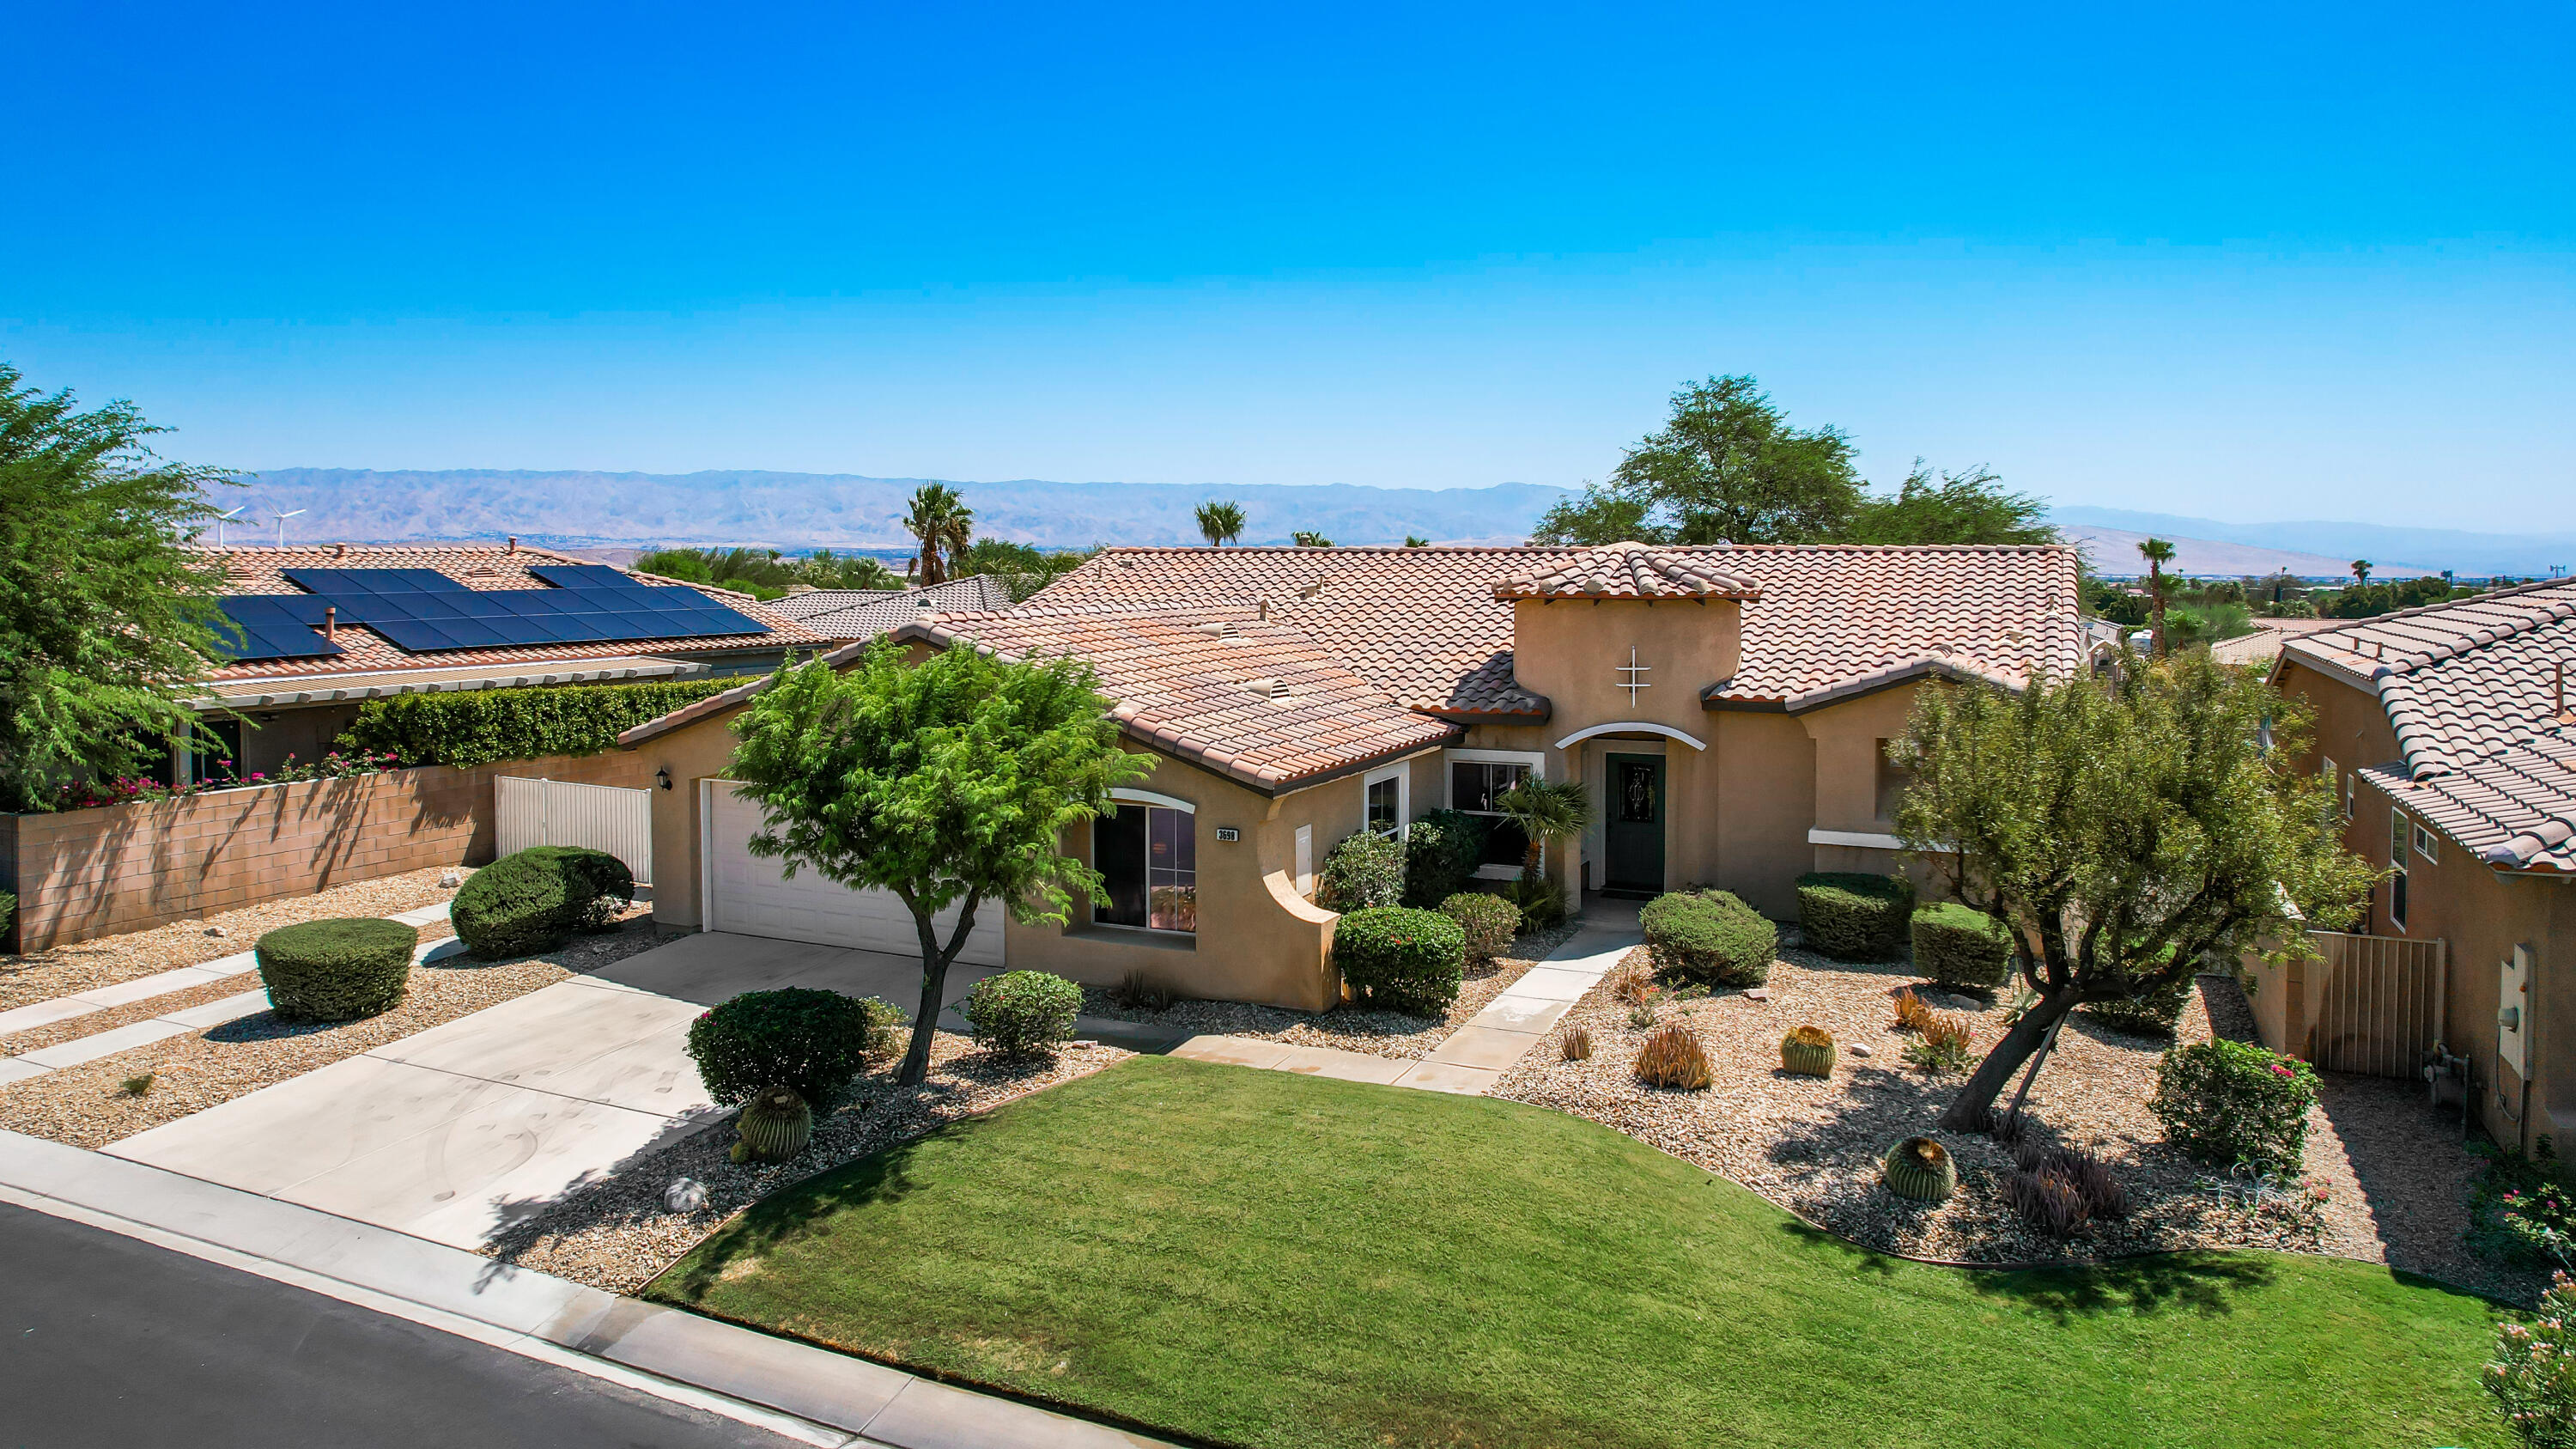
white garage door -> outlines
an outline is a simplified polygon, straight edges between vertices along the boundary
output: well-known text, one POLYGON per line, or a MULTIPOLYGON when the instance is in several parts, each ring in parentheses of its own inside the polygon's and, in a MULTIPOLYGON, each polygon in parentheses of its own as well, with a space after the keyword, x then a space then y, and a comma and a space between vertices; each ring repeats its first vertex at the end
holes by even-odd
MULTIPOLYGON (((747 845, 762 823, 758 805, 740 797, 731 782, 706 781, 701 799, 707 845, 707 929, 884 952, 918 959, 921 950, 912 915, 892 892, 848 889, 804 868, 792 879, 784 878, 781 861, 752 856, 747 845)), ((955 964, 1000 967, 1003 963, 1003 908, 993 901, 979 906, 977 923, 955 964)), ((958 911, 953 907, 933 919, 942 945, 954 928, 958 911)))

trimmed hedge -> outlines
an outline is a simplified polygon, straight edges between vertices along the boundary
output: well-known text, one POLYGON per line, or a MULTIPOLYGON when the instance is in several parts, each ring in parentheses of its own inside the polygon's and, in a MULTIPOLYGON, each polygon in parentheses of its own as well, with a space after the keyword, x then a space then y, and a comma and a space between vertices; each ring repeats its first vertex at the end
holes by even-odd
POLYGON ((2307 1064, 2246 1043, 2217 1039, 2167 1050, 2158 1066, 2158 1088, 2150 1104, 2169 1140, 2194 1157, 2224 1167, 2246 1162, 2261 1171, 2291 1174, 2301 1170, 2308 1111, 2318 1098, 2319 1080, 2307 1064))
POLYGON ((719 1103, 743 1102, 768 1087, 787 1086, 810 1102, 828 1101, 864 1071, 868 1057, 890 1052, 903 1013, 885 1001, 811 988, 783 988, 739 994, 697 1017, 687 1033, 686 1047, 711 1097, 719 1103))
POLYGON ((1403 894, 1406 874, 1406 848, 1398 839, 1362 830, 1337 843, 1326 856, 1319 874, 1316 901, 1325 909, 1342 911, 1399 905, 1403 894))
POLYGON ((399 1004, 405 995, 418 937, 417 929, 388 919, 332 918, 292 924, 264 933, 254 945, 255 960, 275 1015, 289 1020, 346 1021, 380 1014, 399 1004))
POLYGON ((1003 1056, 1052 1055, 1057 1044, 1072 1038, 1082 997, 1081 988, 1063 977, 1036 971, 1009 971, 977 983, 960 1009, 979 1044, 1003 1056))
POLYGON ((1993 917, 1965 905, 1953 902, 1922 907, 1914 912, 1911 921, 1913 956, 1917 971, 1946 988, 1988 991, 2004 985, 2009 976, 2014 945, 2009 930, 1993 917))
POLYGON ((337 743, 342 750, 393 751, 406 766, 443 765, 466 768, 503 760, 601 753, 614 747, 618 733, 716 693, 751 681, 747 676, 669 681, 562 686, 405 695, 366 702, 337 743))
POLYGON ((1797 889, 1806 946, 1835 959, 1876 962, 1897 959, 1903 945, 1916 900, 1913 884, 1902 876, 1838 872, 1812 872, 1798 877, 1797 889))
POLYGON ((1439 912, 1403 907, 1363 909, 1342 915, 1335 927, 1332 960, 1355 997, 1369 1007, 1423 1015, 1438 1014, 1456 999, 1463 978, 1465 934, 1459 923, 1439 912))
POLYGON ((1444 808, 1428 812, 1411 824, 1405 832, 1405 878, 1402 905, 1430 910, 1468 887, 1478 868, 1490 824, 1486 818, 1444 808))
POLYGON ((574 847, 542 846, 519 851, 475 872, 451 903, 450 920, 459 937, 478 955, 489 959, 554 949, 579 930, 604 928, 633 899, 634 883, 627 866, 607 853, 574 847))
POLYGON ((1778 948, 1777 927, 1731 893, 1711 890, 1669 893, 1656 898, 1640 909, 1640 925, 1657 974, 1677 980, 1713 986, 1750 987, 1765 984, 1778 948))
POLYGON ((1444 900, 1439 907, 1441 913, 1460 924, 1465 940, 1465 951, 1468 959, 1481 964, 1495 959, 1517 937, 1522 915, 1517 906, 1497 895, 1479 892, 1459 892, 1444 900))

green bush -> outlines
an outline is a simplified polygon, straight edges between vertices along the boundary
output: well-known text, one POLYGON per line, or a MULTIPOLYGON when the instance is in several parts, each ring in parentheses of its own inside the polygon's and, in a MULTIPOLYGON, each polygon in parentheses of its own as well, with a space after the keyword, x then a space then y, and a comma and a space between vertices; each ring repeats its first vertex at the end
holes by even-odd
POLYGON ((1490 825, 1487 818, 1445 809, 1428 812, 1409 826, 1405 833, 1405 881, 1402 905, 1429 910, 1465 888, 1476 874, 1490 825))
MULTIPOLYGON (((2087 1016, 2114 1029, 2138 1036, 2170 1038, 2176 1034, 2179 1018, 2194 988, 2194 977, 2189 972, 2164 985, 2110 999, 2087 1003, 2083 1008, 2087 1016)), ((2137 968, 2141 974, 2162 970, 2173 958, 2173 948, 2169 946, 2137 968)))
POLYGON ((868 1057, 890 1052, 903 1013, 884 1001, 810 988, 783 988, 742 993, 701 1014, 690 1026, 685 1045, 711 1097, 719 1103, 741 1102, 767 1087, 786 1085, 810 1102, 828 1101, 864 1071, 868 1057))
POLYGON ((1658 975, 1695 984, 1732 987, 1756 987, 1766 982, 1777 950, 1777 927, 1731 893, 1711 890, 1667 893, 1641 907, 1639 924, 1658 975))
POLYGON ((1491 961, 1509 947, 1519 931, 1521 913, 1516 905, 1496 895, 1479 892, 1459 892, 1440 903, 1440 912, 1458 923, 1464 935, 1466 958, 1480 964, 1491 961))
POLYGON ((1459 923, 1436 911, 1396 907, 1366 909, 1344 914, 1335 926, 1332 960, 1356 998, 1370 1007, 1424 1015, 1437 1015, 1455 1000, 1463 978, 1465 934, 1459 923))
POLYGON ((1993 917, 1956 902, 1924 906, 1913 913, 1911 926, 1913 958, 1918 972, 1948 989, 1990 991, 2004 985, 2010 973, 2013 944, 2009 930, 1993 917))
POLYGON ((1550 930, 1563 923, 1568 915, 1567 894, 1563 883, 1553 876, 1543 876, 1535 880, 1517 879, 1503 883, 1498 890, 1501 898, 1512 904, 1520 913, 1524 928, 1532 930, 1550 930))
POLYGON ((613 748, 619 733, 713 694, 749 682, 741 676, 674 681, 563 686, 405 695, 366 702, 337 744, 344 750, 392 751, 407 765, 475 766, 503 760, 600 753, 613 748))
POLYGON ((1342 840, 1327 854, 1319 874, 1316 901, 1326 909, 1342 911, 1399 905, 1403 893, 1406 873, 1405 846, 1396 839, 1363 830, 1342 840))
POLYGON ((1812 872, 1799 877, 1797 887, 1806 946, 1835 959, 1872 962, 1892 960, 1899 956, 1915 904, 1915 890, 1903 876, 1834 872, 1812 872))
POLYGON ((0 936, 5 936, 12 925, 16 900, 14 893, 0 890, 0 936))
POLYGON ((2561 1449, 2576 1442, 2576 1337, 2576 1281, 2558 1272, 2529 1317, 2515 1315, 2498 1325, 2495 1354, 2482 1371, 2482 1382, 2520 1442, 2530 1449, 2561 1449))
POLYGON ((342 1021, 377 1015, 398 1005, 405 995, 419 933, 415 928, 384 919, 343 918, 314 920, 281 927, 263 934, 255 944, 254 956, 274 1013, 285 1019, 342 1021))
POLYGON ((1072 1038, 1082 997, 1080 986, 1064 978, 1039 971, 1009 971, 977 983, 960 1009, 979 1044, 1003 1056, 1052 1055, 1056 1044, 1072 1038))
POLYGON ((2261 1172, 2291 1174, 2301 1170, 2308 1111, 2318 1098, 2319 1081, 2308 1065, 2249 1044, 2218 1039, 2168 1049, 2158 1066, 2158 1087, 2150 1105, 2170 1141, 2194 1157, 2225 1167, 2245 1162, 2261 1172))
POLYGON ((450 920, 459 937, 478 955, 488 959, 551 950, 579 930, 604 928, 633 900, 634 883, 626 865, 606 853, 573 847, 541 846, 519 851, 477 871, 458 892, 450 907, 450 920))

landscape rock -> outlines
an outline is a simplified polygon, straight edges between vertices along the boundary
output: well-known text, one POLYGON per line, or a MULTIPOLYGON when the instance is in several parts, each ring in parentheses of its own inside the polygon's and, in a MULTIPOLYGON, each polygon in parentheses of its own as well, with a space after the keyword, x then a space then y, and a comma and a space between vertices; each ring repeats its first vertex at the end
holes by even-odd
POLYGON ((665 1189, 662 1198, 665 1209, 673 1213, 692 1213, 704 1207, 708 1199, 708 1190, 704 1184, 689 1176, 681 1176, 673 1180, 665 1189))

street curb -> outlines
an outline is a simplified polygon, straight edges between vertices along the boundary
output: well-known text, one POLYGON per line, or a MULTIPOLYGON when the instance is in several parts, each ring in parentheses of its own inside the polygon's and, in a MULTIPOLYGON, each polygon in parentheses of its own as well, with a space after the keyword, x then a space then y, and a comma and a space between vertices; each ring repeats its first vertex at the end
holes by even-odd
POLYGON ((0 1194, 35 1210, 142 1230, 129 1235, 178 1238, 420 1309, 419 1321, 454 1332, 454 1319, 853 1436, 851 1441, 900 1449, 1168 1449, 1164 1441, 936 1382, 888 1367, 678 1310, 619 1296, 421 1238, 51 1141, 0 1130, 0 1194))

